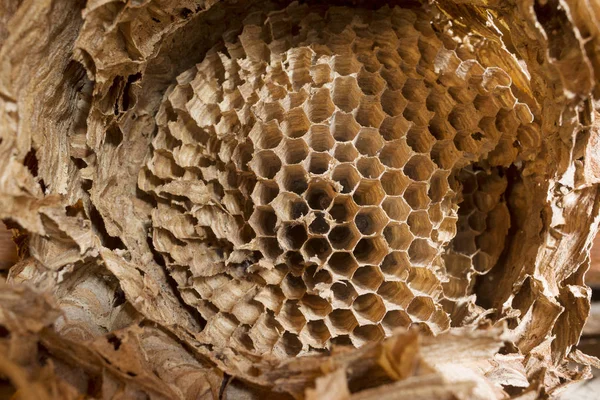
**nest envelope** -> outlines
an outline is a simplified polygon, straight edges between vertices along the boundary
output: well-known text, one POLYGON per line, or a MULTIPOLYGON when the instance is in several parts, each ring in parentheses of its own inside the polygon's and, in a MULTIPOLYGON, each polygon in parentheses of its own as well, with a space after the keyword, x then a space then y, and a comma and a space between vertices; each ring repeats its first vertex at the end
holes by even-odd
POLYGON ((0 374, 3 390, 20 398, 231 398, 365 399, 394 396, 433 399, 546 398, 557 395, 570 382, 586 378, 599 361, 575 348, 589 312, 590 290, 585 284, 591 242, 598 227, 599 142, 595 108, 598 95, 600 11, 585 1, 379 1, 293 2, 279 1, 77 2, 52 0, 44 2, 7 1, 0 22, 0 180, 1 218, 14 230, 21 261, 6 271, 0 299, 0 374))

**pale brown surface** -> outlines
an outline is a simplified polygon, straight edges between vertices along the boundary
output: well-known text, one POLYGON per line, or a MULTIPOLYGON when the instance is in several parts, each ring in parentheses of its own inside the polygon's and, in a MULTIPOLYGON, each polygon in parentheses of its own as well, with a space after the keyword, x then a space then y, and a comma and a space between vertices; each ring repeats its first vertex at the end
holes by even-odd
POLYGON ((600 288, 600 235, 597 235, 594 241, 594 244, 591 250, 590 257, 590 269, 586 277, 587 284, 591 286, 600 288))
POLYGON ((17 260, 16 247, 12 239, 12 232, 6 228, 4 224, 0 221, 0 270, 8 268, 14 264, 17 260))

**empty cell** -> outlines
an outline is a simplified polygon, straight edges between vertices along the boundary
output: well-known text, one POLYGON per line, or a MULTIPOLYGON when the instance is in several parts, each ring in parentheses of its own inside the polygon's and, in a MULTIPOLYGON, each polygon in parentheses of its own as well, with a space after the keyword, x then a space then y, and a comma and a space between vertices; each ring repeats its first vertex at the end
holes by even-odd
POLYGON ((405 311, 401 310, 392 310, 387 312, 382 321, 382 325, 387 335, 391 335, 394 330, 402 328, 409 328, 412 322, 409 315, 405 311))
POLYGON ((392 141, 404 138, 409 130, 413 126, 412 122, 407 121, 402 115, 397 115, 399 116, 389 117, 389 116, 384 119, 379 129, 379 131, 383 139, 387 141, 392 141))
POLYGON ((383 111, 388 115, 393 117, 401 115, 407 105, 407 101, 402 94, 400 90, 396 90, 386 89, 383 93, 381 97, 381 102, 383 111))
POLYGON ((302 330, 306 323, 306 319, 302 313, 299 305, 297 300, 287 300, 283 305, 275 319, 282 325, 284 329, 291 332, 298 333, 302 330))
POLYGON ((402 114, 406 120, 413 122, 416 126, 425 126, 429 125, 429 122, 432 118, 436 114, 426 109, 425 104, 419 103, 409 102, 405 108, 402 114))
POLYGON ((384 190, 387 195, 396 196, 402 194, 410 182, 410 180, 401 170, 397 169, 398 170, 387 170, 381 177, 381 183, 384 190))
POLYGON ((332 250, 327 239, 323 238, 310 238, 305 244, 303 248, 304 253, 306 254, 307 258, 317 257, 321 260, 325 260, 331 254, 332 250))
POLYGON ((331 311, 331 305, 328 301, 323 298, 313 294, 305 294, 300 301, 300 309, 304 315, 308 320, 312 320, 326 317, 331 311))
POLYGON ((294 165, 290 166, 284 166, 281 173, 278 178, 278 182, 283 188, 286 191, 298 194, 299 195, 303 194, 308 188, 308 176, 307 172, 302 165, 294 165))
POLYGON ((305 269, 303 274, 303 278, 308 289, 312 291, 319 285, 323 286, 331 284, 333 280, 331 274, 327 270, 323 269, 317 269, 320 268, 316 265, 311 265, 305 269))
POLYGON ((355 112, 356 120, 357 123, 364 127, 368 127, 379 128, 383 121, 386 116, 382 109, 381 104, 378 98, 374 96, 366 96, 361 99, 360 104, 358 108, 355 112))
POLYGON ((413 155, 404 167, 404 171, 405 175, 415 181, 427 181, 435 169, 435 166, 428 156, 422 155, 416 154, 418 155, 413 155))
POLYGON ((281 161, 277 155, 271 150, 263 150, 256 153, 251 161, 250 160, 249 166, 254 172, 258 176, 265 179, 270 179, 274 178, 277 173, 281 168, 281 161))
POLYGON ((309 210, 308 206, 304 200, 299 195, 287 192, 282 192, 274 200, 271 205, 280 219, 284 221, 294 221, 303 216, 308 214, 309 210))
POLYGON ((377 295, 372 293, 368 293, 357 297, 353 305, 353 308, 357 315, 360 324, 371 322, 379 322, 385 314, 386 310, 382 299, 377 295))
POLYGON ((331 183, 325 181, 319 180, 312 180, 309 185, 305 197, 310 208, 314 210, 323 210, 327 209, 330 205, 336 193, 331 184, 331 183))
POLYGON ((336 78, 333 83, 332 91, 333 103, 341 110, 345 112, 350 112, 357 108, 363 95, 354 76, 342 76, 336 78))
POLYGON ((361 157, 357 162, 357 168, 362 177, 369 179, 376 179, 385 171, 385 167, 381 163, 377 157, 361 157))
POLYGON ((414 151, 418 153, 429 153, 436 140, 429 131, 426 127, 413 126, 407 133, 407 137, 406 138, 408 146, 414 151))
POLYGON ((355 141, 355 146, 358 151, 362 154, 371 157, 377 155, 383 146, 384 142, 382 137, 378 130, 373 128, 361 128, 355 141))
POLYGON ((414 297, 412 291, 406 283, 401 281, 385 281, 379 288, 377 292, 385 301, 393 304, 403 308, 406 308, 410 303, 414 297))
POLYGON ((352 278, 352 281, 355 287, 363 290, 376 291, 383 282, 384 281, 384 277, 382 273, 377 266, 364 266, 358 268, 355 272, 352 278))
POLYGON ((309 173, 319 175, 323 174, 328 171, 330 166, 332 162, 332 157, 328 153, 324 152, 312 152, 307 162, 307 169, 309 173))
POLYGON ((497 113, 500 107, 496 102, 492 96, 485 94, 487 95, 478 94, 475 98, 473 102, 474 106, 481 115, 488 117, 494 117, 497 113))
POLYGON ((289 250, 298 250, 301 248, 308 238, 305 225, 301 223, 284 223, 283 227, 279 230, 278 235, 280 238, 283 245, 289 250))
POLYGON ((412 264, 420 266, 428 266, 433 260, 437 254, 437 251, 427 239, 416 238, 411 244, 408 250, 409 257, 412 264))
POLYGON ((285 331, 283 334, 275 345, 272 353, 285 357, 294 357, 298 355, 302 350, 303 345, 299 338, 297 334, 285 331))
POLYGON ((356 291, 351 283, 346 281, 338 281, 331 286, 331 290, 333 294, 332 306, 337 309, 342 308, 348 308, 353 304, 355 300, 358 295, 356 291))
POLYGON ((355 246, 353 253, 357 261, 362 264, 379 265, 387 253, 387 248, 384 240, 380 237, 367 237, 361 239, 355 246))
POLYGON ((309 150, 308 146, 305 141, 301 138, 295 139, 286 138, 282 145, 278 150, 278 154, 285 164, 296 164, 302 162, 308 156, 309 150))
POLYGON ((307 264, 304 259, 303 255, 298 251, 288 251, 284 254, 286 265, 280 265, 279 268, 285 273, 289 272, 295 276, 300 276, 305 268, 307 264))
POLYGON ((346 334, 352 331, 358 324, 356 318, 351 310, 339 309, 335 309, 327 318, 328 324, 331 328, 332 333, 335 335, 342 334, 346 334))
POLYGON ((441 86, 434 86, 427 97, 426 102, 426 106, 429 111, 434 111, 437 115, 445 117, 448 115, 456 104, 455 100, 452 97, 447 91, 445 87, 441 86))
POLYGON ((386 166, 393 168, 402 168, 406 163, 412 154, 411 150, 404 139, 399 139, 387 143, 380 152, 379 157, 382 163, 386 166))
POLYGON ((332 64, 333 71, 343 76, 354 74, 359 72, 361 68, 361 64, 351 52, 350 54, 346 55, 337 55, 333 57, 332 64))
POLYGON ((281 248, 277 238, 273 237, 260 237, 256 240, 258 241, 259 248, 262 254, 267 258, 271 260, 276 260, 279 256, 283 254, 283 249, 281 248))
POLYGON ((460 104, 455 106, 448 116, 448 120, 451 125, 458 131, 472 131, 477 129, 478 124, 480 116, 472 104, 460 104))
POLYGON ((323 63, 321 64, 314 65, 310 67, 310 74, 315 86, 320 87, 327 83, 332 81, 332 72, 331 67, 327 64, 323 63))
POLYGON ((310 122, 308 118, 302 108, 297 107, 292 109, 285 113, 283 122, 281 123, 281 127, 283 132, 287 137, 294 138, 298 138, 304 135, 308 130, 310 126, 310 122))
POLYGON ((382 204, 382 207, 384 211, 390 219, 397 221, 406 221, 407 218, 411 210, 411 208, 404 198, 399 196, 393 197, 386 197, 382 204))
POLYGON ((410 207, 414 210, 422 209, 426 209, 430 204, 430 200, 428 196, 428 190, 426 182, 414 182, 407 187, 405 191, 403 196, 406 201, 410 207))
POLYGON ((384 227, 383 234, 385 239, 389 247, 394 250, 407 250, 414 237, 410 231, 409 226, 405 223, 399 223, 393 222, 384 227))
POLYGON ((272 149, 278 146, 281 141, 283 136, 280 130, 276 121, 274 120, 267 123, 264 123, 260 121, 257 121, 249 134, 249 136, 252 141, 257 149, 272 149))
POLYGON ((329 213, 334 220, 338 223, 340 223, 352 221, 358 209, 358 207, 350 195, 342 195, 336 197, 332 206, 329 211, 329 213))
POLYGON ((383 272, 386 277, 403 280, 406 280, 409 276, 410 266, 410 262, 407 253, 402 251, 393 251, 386 255, 380 266, 381 271, 383 272))
POLYGON ((351 193, 358 184, 360 180, 360 177, 357 171, 353 165, 349 163, 345 163, 339 164, 334 168, 332 175, 332 179, 340 184, 341 188, 340 192, 344 194, 351 193))
POLYGON ((437 306, 436 309, 432 315, 430 316, 428 325, 431 327, 432 332, 436 335, 440 333, 445 331, 450 328, 450 319, 448 315, 444 310, 437 306))
POLYGON ((297 299, 301 299, 305 295, 306 291, 306 286, 302 279, 302 277, 298 276, 294 276, 291 274, 287 274, 283 280, 281 284, 281 290, 285 297, 289 300, 297 299))
POLYGON ((334 249, 339 250, 351 250, 354 246, 360 237, 360 234, 352 224, 346 223, 347 224, 338 225, 334 227, 331 231, 328 236, 329 241, 334 249))
POLYGON ((457 278, 464 277, 468 273, 471 268, 471 260, 468 256, 461 254, 453 252, 444 252, 443 257, 447 273, 457 278))
POLYGON ((356 347, 360 347, 368 343, 381 341, 385 337, 385 333, 383 329, 380 325, 365 325, 356 327, 351 335, 353 343, 356 347))
POLYGON ((472 258, 473 266, 478 273, 485 273, 489 271, 493 266, 491 258, 488 254, 480 250, 472 258))
POLYGON ((330 96, 330 92, 329 88, 319 88, 321 89, 314 90, 305 105, 305 111, 310 121, 314 123, 319 123, 324 121, 331 117, 331 116, 335 110, 335 106, 330 96))
POLYGON ((470 227, 474 232, 481 233, 486 230, 486 222, 487 214, 484 213, 478 210, 474 210, 468 218, 468 223, 470 227))
POLYGON ((256 205, 268 205, 276 198, 279 193, 279 188, 277 183, 273 180, 265 180, 256 182, 252 195, 253 200, 256 205))
POLYGON ((328 265, 332 272, 338 275, 343 277, 350 278, 358 266, 358 264, 352 254, 348 252, 336 251, 330 257, 328 261, 328 265))
POLYGON ((326 219, 324 213, 320 212, 315 212, 314 215, 315 216, 314 220, 310 223, 309 227, 309 231, 314 234, 326 234, 329 230, 330 227, 329 223, 326 219))
POLYGON ((364 68, 358 73, 357 80, 358 85, 363 93, 368 96, 381 94, 386 85, 385 80, 376 72, 369 72, 364 68))
POLYGON ((344 142, 351 141, 355 138, 359 131, 361 127, 357 122, 352 114, 345 113, 340 111, 335 112, 330 125, 330 131, 335 140, 339 142, 344 142))
POLYGON ((405 82, 402 89, 402 94, 404 98, 408 100, 408 102, 419 103, 425 102, 429 93, 429 89, 425 85, 423 79, 417 79, 408 77, 405 82))
POLYGON ((373 205, 379 205, 385 196, 380 180, 363 179, 359 184, 354 193, 353 196, 354 201, 360 206, 373 205))
POLYGON ((393 33, 388 31, 393 37, 393 43, 386 43, 386 46, 377 50, 376 54, 378 61, 382 64, 384 68, 390 69, 399 68, 402 64, 402 60, 400 56, 397 51, 385 49, 391 47, 397 47, 396 41, 397 41, 396 35, 393 33))
POLYGON ((362 207, 358 212, 355 217, 355 224, 359 232, 364 235, 370 235, 380 233, 388 222, 388 218, 380 207, 362 207))
POLYGON ((428 238, 431 233, 433 226, 429 218, 429 213, 425 210, 421 210, 417 211, 412 211, 408 217, 407 222, 411 232, 417 237, 428 238))
POLYGON ((413 317, 421 321, 427 321, 435 310, 435 305, 433 301, 430 297, 420 296, 416 296, 411 302, 407 308, 407 313, 413 317))
POLYGON ((475 242, 475 234, 469 231, 464 232, 458 232, 454 238, 452 242, 454 250, 458 252, 463 254, 470 255, 474 254, 477 250, 477 246, 475 242))
POLYGON ((310 147, 315 151, 322 152, 331 150, 335 144, 335 140, 330 132, 330 129, 328 125, 312 125, 309 130, 307 140, 310 147))
POLYGON ((274 210, 271 206, 257 206, 254 211, 249 221, 249 223, 258 236, 275 236, 275 229, 277 221, 277 217, 274 210))
POLYGON ((335 159, 342 163, 347 162, 353 162, 358 156, 358 152, 351 141, 346 143, 337 143, 335 147, 334 154, 335 159))
POLYGON ((452 140, 456 134, 456 129, 448 122, 447 118, 443 117, 437 114, 430 120, 428 128, 430 133, 438 140, 452 140))
POLYGON ((325 347, 331 335, 325 324, 321 319, 316 321, 309 321, 306 327, 303 331, 301 335, 302 340, 312 346, 317 348, 321 348, 325 347))

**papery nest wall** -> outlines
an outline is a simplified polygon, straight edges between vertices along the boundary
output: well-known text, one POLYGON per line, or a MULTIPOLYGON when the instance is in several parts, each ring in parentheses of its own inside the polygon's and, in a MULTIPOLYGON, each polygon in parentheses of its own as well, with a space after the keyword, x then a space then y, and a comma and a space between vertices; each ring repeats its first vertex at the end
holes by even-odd
POLYGON ((569 382, 586 377, 597 360, 574 349, 589 311, 589 291, 584 282, 590 244, 598 225, 598 141, 595 117, 598 29, 595 6, 574 1, 556 2, 338 2, 334 4, 271 2, 8 2, 1 14, 0 157, 0 216, 16 230, 22 260, 8 271, 1 302, 2 347, 0 373, 9 379, 8 389, 25 397, 66 398, 80 395, 107 398, 234 398, 244 394, 324 398, 368 398, 389 393, 435 398, 448 394, 460 398, 543 397, 556 394, 569 382))

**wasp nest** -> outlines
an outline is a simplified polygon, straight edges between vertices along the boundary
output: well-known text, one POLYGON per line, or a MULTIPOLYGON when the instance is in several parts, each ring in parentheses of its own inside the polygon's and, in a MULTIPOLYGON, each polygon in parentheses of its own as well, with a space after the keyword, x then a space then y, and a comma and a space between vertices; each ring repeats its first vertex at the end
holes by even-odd
POLYGON ((600 73, 600 30, 595 8, 576 0, 539 2, 508 1, 355 2, 207 1, 90 2, 84 10, 78 2, 55 0, 34 5, 9 1, 0 18, 0 153, 7 161, 0 168, 0 216, 14 230, 21 261, 8 270, 0 295, 0 390, 26 398, 251 398, 366 399, 388 396, 467 399, 540 398, 558 393, 565 384, 589 376, 590 367, 600 362, 575 348, 589 309, 590 292, 584 282, 591 240, 598 226, 600 166, 596 160, 600 145, 595 117, 599 92, 594 75, 600 73))

